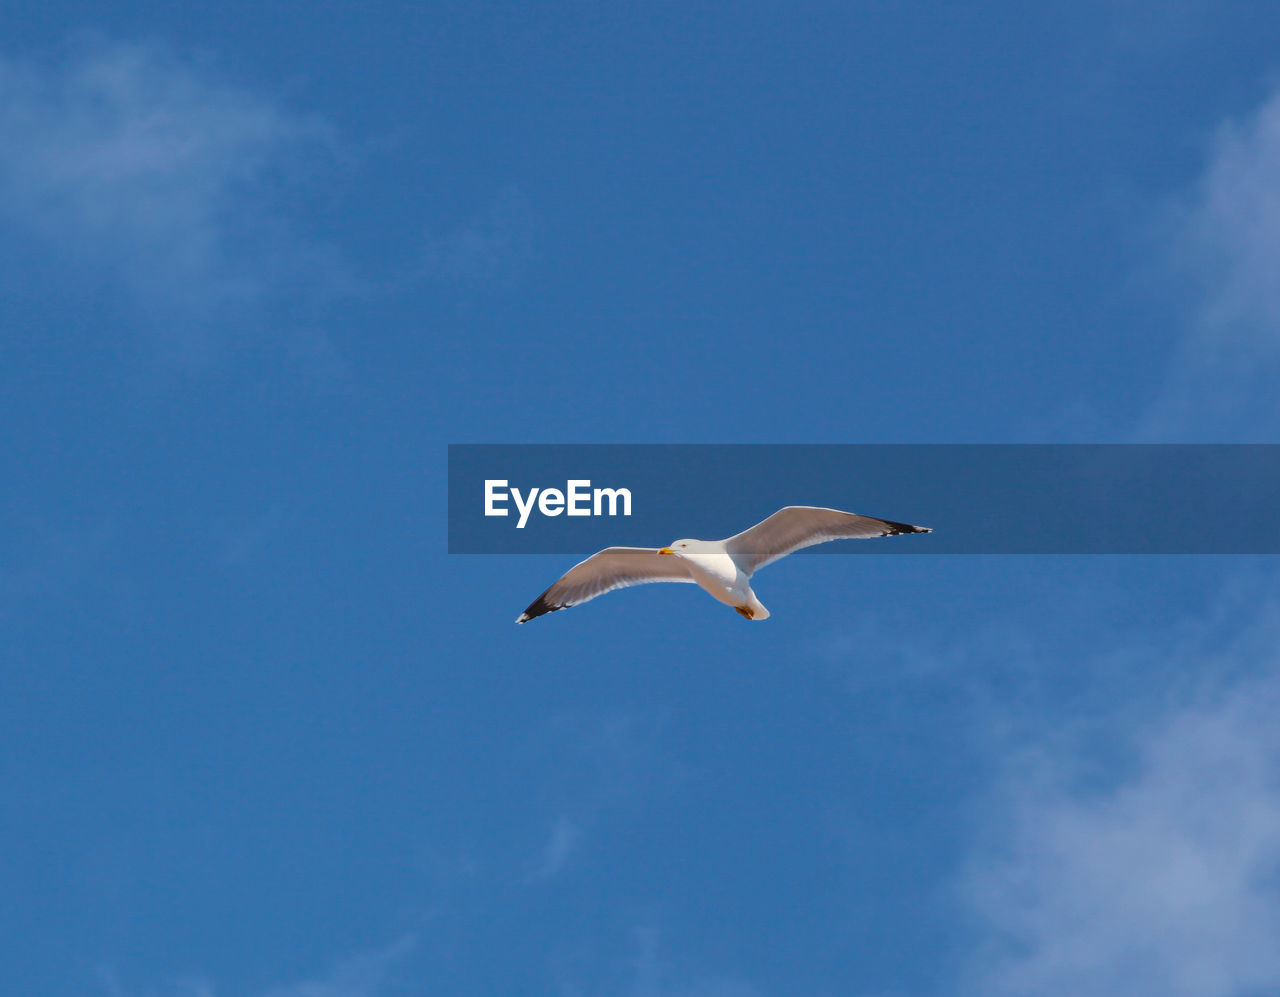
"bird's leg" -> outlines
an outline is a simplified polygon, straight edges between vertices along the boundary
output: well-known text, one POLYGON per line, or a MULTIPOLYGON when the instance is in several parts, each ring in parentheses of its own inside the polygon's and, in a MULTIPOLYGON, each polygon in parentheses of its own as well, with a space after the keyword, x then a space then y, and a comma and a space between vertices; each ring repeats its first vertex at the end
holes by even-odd
POLYGON ((735 608, 738 613, 746 619, 750 620, 754 618, 754 614, 749 606, 736 606, 735 608))

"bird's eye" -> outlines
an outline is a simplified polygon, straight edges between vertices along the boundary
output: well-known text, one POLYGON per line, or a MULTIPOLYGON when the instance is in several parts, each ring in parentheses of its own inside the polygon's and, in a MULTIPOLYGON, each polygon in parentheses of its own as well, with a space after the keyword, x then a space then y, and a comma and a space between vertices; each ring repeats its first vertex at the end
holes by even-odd
POLYGON ((683 548, 687 547, 687 544, 681 544, 680 546, 683 548))

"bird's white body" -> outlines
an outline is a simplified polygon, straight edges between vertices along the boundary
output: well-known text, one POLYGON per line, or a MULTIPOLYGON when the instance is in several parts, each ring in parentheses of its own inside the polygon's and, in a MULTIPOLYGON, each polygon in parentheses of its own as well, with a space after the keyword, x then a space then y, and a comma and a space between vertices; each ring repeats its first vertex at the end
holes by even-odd
POLYGON ((722 542, 684 540, 675 542, 669 549, 685 561, 694 581, 720 602, 733 607, 747 619, 762 620, 770 615, 751 588, 750 577, 725 549, 722 542))

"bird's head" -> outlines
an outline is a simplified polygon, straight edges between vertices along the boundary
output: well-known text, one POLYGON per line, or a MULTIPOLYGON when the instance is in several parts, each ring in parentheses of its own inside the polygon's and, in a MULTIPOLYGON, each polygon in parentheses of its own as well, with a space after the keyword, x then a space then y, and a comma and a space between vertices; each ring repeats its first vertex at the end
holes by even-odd
POLYGON ((701 542, 693 539, 684 539, 673 541, 669 546, 659 549, 658 555, 671 555, 679 557, 686 556, 691 553, 699 546, 701 542))

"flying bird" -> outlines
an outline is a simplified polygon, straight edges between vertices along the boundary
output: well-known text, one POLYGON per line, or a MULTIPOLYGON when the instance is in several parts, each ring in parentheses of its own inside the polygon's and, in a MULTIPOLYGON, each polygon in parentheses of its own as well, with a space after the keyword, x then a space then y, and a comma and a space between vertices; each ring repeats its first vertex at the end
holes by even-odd
POLYGON ((932 529, 825 508, 805 506, 787 506, 747 530, 723 540, 680 539, 663 548, 607 547, 574 566, 536 599, 515 621, 522 624, 541 615, 584 603, 615 589, 653 582, 695 583, 749 620, 765 620, 771 615, 750 587, 750 579, 757 570, 803 548, 832 540, 872 538, 908 533, 930 533, 932 529))

